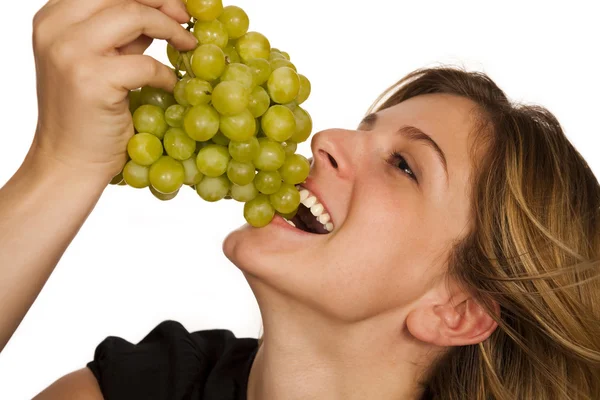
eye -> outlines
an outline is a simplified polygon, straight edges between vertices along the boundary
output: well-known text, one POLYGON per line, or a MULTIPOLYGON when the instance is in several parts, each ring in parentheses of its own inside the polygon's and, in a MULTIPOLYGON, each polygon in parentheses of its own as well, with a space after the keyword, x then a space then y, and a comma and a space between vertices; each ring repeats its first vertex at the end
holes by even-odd
POLYGON ((388 163, 398 169, 402 171, 412 179, 416 182, 418 182, 415 174, 406 160, 401 154, 394 150, 389 156, 388 163))

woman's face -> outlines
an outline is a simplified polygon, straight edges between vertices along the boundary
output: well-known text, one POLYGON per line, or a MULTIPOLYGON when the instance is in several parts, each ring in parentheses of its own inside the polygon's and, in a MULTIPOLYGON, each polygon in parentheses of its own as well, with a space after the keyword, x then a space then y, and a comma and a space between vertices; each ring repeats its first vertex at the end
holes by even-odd
POLYGON ((230 234, 223 245, 225 255, 245 273, 267 285, 333 318, 348 322, 356 321, 408 305, 420 298, 445 271, 447 257, 455 241, 467 234, 470 226, 469 180, 471 173, 471 133, 474 129, 476 103, 461 97, 443 94, 429 94, 416 97, 366 118, 356 130, 331 129, 315 134, 311 144, 314 162, 306 185, 331 216, 333 231, 328 234, 311 234, 292 227, 279 218, 260 230, 246 225, 230 234))

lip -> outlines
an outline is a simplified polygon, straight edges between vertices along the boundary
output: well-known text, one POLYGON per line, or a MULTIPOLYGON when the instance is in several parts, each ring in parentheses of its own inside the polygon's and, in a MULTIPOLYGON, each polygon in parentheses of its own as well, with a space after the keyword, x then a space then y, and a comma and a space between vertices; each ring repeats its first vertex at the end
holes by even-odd
POLYGON ((304 231, 291 226, 283 217, 276 213, 271 223, 272 224, 279 226, 284 229, 290 230, 291 231, 299 235, 306 236, 310 236, 314 237, 316 235, 315 234, 307 232, 304 231))
POLYGON ((311 177, 308 177, 304 183, 299 184, 299 186, 306 188, 316 196, 318 200, 324 207, 326 211, 330 215, 331 219, 330 221, 333 225, 335 229, 336 225, 334 216, 326 201, 323 199, 322 195, 315 185, 311 177))

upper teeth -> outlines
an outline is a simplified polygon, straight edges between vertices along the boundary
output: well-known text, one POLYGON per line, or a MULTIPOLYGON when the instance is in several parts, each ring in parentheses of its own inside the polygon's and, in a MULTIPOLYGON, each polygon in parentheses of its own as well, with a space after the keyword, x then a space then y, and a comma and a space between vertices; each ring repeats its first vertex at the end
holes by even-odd
POLYGON ((307 189, 297 185, 300 195, 301 203, 305 206, 310 209, 311 212, 321 224, 323 224, 327 231, 332 232, 334 227, 333 223, 331 221, 331 217, 325 208, 318 200, 316 196, 307 189))

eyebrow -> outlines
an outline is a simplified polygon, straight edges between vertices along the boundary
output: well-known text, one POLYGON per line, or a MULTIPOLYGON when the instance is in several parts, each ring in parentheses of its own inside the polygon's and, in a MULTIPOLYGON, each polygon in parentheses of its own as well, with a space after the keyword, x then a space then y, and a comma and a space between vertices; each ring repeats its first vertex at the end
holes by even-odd
MULTIPOLYGON (((395 132, 412 141, 419 141, 424 143, 434 151, 443 165, 446 176, 448 178, 447 160, 444 153, 437 143, 428 135, 418 128, 410 125, 403 125, 395 132)), ((373 113, 366 116, 359 125, 364 127, 364 130, 372 130, 378 119, 376 114, 373 113)))

